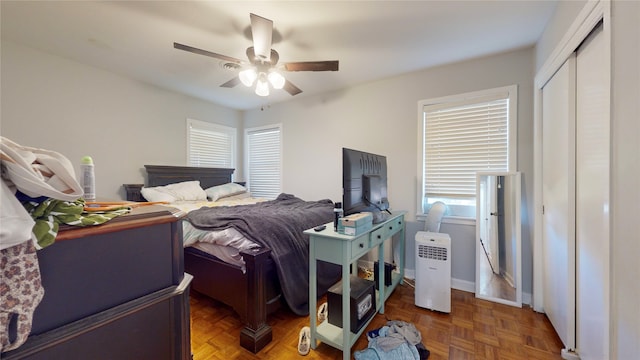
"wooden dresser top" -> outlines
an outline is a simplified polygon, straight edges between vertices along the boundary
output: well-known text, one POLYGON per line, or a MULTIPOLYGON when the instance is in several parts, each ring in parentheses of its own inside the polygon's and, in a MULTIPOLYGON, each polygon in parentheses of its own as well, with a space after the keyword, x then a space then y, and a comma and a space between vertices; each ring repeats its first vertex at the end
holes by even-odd
POLYGON ((67 225, 61 225, 60 230, 56 238, 56 242, 66 240, 75 239, 92 235, 104 234, 129 229, 159 224, 175 222, 181 219, 184 214, 177 209, 160 205, 150 205, 134 208, 130 213, 115 218, 101 225, 80 227, 67 225))

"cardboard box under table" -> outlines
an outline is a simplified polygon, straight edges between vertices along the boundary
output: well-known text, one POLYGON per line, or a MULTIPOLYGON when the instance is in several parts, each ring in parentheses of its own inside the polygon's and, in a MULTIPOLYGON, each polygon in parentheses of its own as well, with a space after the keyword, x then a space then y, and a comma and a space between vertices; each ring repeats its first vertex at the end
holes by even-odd
POLYGON ((373 217, 371 213, 367 212, 358 213, 349 215, 340 219, 338 223, 338 232, 342 234, 354 236, 361 234, 371 229, 373 224, 373 217))
MULTIPOLYGON (((374 314, 376 312, 375 293, 373 282, 353 275, 350 275, 350 329, 352 333, 357 333, 374 314)), ((330 288, 327 294, 328 312, 328 320, 330 324, 340 327, 342 327, 342 281, 339 281, 330 288)))

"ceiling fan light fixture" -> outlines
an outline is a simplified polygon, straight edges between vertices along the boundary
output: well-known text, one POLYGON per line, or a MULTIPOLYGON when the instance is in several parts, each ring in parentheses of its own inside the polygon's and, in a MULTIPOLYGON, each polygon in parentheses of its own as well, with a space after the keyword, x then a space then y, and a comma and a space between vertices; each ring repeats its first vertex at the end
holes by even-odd
POLYGON ((265 97, 269 95, 269 85, 267 81, 261 76, 257 81, 256 85, 255 92, 257 95, 265 97))
POLYGON ((254 44, 246 49, 246 56, 249 62, 232 57, 174 42, 174 48, 181 50, 222 60, 225 64, 221 64, 224 69, 239 71, 238 75, 219 86, 226 88, 232 88, 241 83, 250 88, 255 85, 254 92, 260 96, 268 96, 270 91, 269 87, 276 89, 283 89, 292 96, 299 94, 303 91, 284 77, 274 69, 285 71, 338 71, 338 60, 326 61, 313 61, 291 62, 277 65, 280 57, 277 51, 272 48, 274 31, 272 20, 251 13, 251 36, 254 44))
POLYGON ((285 83, 285 79, 281 74, 276 71, 271 71, 268 76, 268 79, 274 89, 281 89, 283 88, 285 83))
POLYGON ((252 86, 256 79, 257 79, 258 75, 255 69, 254 68, 250 68, 242 71, 238 74, 240 80, 245 86, 250 87, 252 86))

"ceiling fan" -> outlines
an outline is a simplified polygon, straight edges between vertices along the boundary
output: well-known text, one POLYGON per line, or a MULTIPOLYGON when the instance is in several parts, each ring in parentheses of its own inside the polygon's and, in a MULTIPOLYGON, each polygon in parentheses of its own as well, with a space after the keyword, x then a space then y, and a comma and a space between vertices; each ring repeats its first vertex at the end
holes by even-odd
POLYGON ((174 42, 174 48, 219 59, 230 63, 230 67, 242 69, 236 77, 219 86, 231 88, 241 83, 248 87, 255 85, 255 94, 262 96, 269 96, 269 85, 275 89, 283 89, 293 96, 303 91, 286 79, 280 72, 285 71, 338 71, 339 62, 335 60, 331 61, 315 61, 278 63, 279 55, 272 47, 273 21, 251 13, 250 16, 253 45, 246 50, 248 62, 242 60, 174 42))

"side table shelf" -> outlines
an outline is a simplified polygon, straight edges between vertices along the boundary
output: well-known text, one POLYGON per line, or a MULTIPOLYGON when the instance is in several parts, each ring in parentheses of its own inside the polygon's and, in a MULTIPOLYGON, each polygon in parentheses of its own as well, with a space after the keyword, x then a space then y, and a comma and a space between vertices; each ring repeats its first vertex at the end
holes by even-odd
POLYGON ((309 295, 311 346, 315 350, 318 340, 343 351, 343 359, 350 359, 351 348, 364 331, 373 318, 369 319, 360 329, 357 334, 342 329, 351 329, 350 300, 350 266, 370 250, 378 248, 378 264, 384 264, 384 241, 397 235, 399 239, 399 257, 398 272, 393 271, 391 285, 384 287, 384 266, 379 266, 377 277, 379 283, 376 292, 375 306, 377 312, 384 313, 384 304, 397 285, 401 283, 404 276, 405 228, 404 216, 406 212, 393 212, 386 221, 375 225, 367 232, 354 236, 345 235, 335 232, 332 223, 326 224, 326 229, 319 232, 309 229, 304 232, 310 236, 309 247, 309 295), (317 291, 316 260, 322 260, 342 266, 342 327, 332 325, 326 320, 316 326, 317 291))

